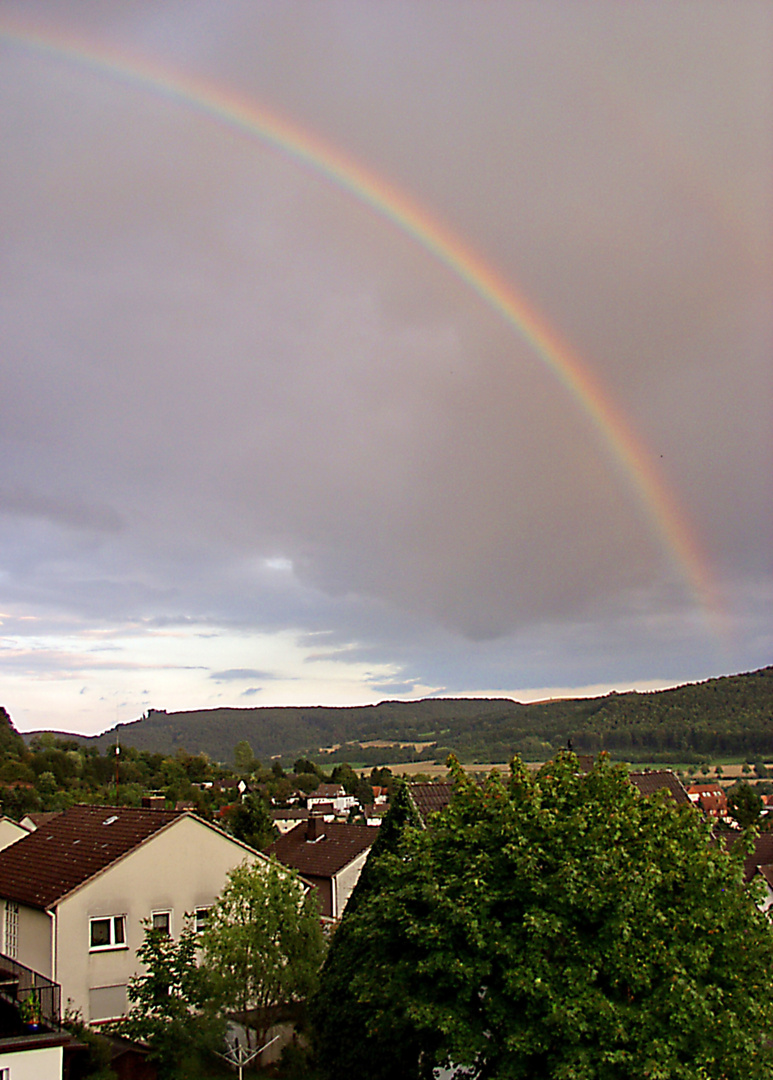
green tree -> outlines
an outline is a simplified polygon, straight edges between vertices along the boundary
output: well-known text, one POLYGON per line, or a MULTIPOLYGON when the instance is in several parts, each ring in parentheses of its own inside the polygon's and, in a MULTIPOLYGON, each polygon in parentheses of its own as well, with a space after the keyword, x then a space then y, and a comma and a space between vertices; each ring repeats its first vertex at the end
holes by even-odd
POLYGON ((336 784, 341 784, 347 793, 353 795, 359 782, 359 778, 350 764, 345 762, 334 768, 332 775, 332 782, 336 784))
POLYGON ((759 824, 763 806, 762 798, 750 783, 741 782, 734 785, 727 794, 728 810, 737 823, 743 828, 759 824))
POLYGON ((691 807, 638 796, 622 768, 601 759, 588 774, 580 773, 574 755, 566 753, 533 775, 516 758, 508 780, 492 774, 483 785, 472 782, 454 762, 455 791, 450 805, 423 830, 405 826, 391 850, 378 852, 368 864, 369 892, 345 913, 339 933, 347 945, 348 983, 337 980, 338 1008, 313 1010, 319 1033, 319 1063, 327 1077, 336 1074, 334 1026, 342 1014, 350 1031, 361 1031, 346 1060, 346 1069, 367 1067, 372 1077, 426 1077, 439 1064, 465 1066, 477 1077, 527 1080, 637 1080, 648 1076, 676 1080, 769 1078, 773 1060, 768 1034, 773 1024, 773 934, 741 880, 742 849, 732 855, 711 842, 710 828, 691 807))
POLYGON ((267 1030, 282 1014, 283 1009, 298 1003, 315 990, 323 954, 323 941, 316 893, 306 888, 296 875, 273 860, 263 860, 251 864, 246 862, 231 871, 222 894, 209 913, 206 930, 201 939, 205 966, 209 974, 214 995, 223 1011, 246 1014, 260 1044, 267 1030))
POLYGON ((255 793, 249 793, 234 807, 229 816, 228 825, 231 832, 236 838, 241 840, 258 850, 262 850, 272 842, 276 835, 276 829, 269 809, 265 800, 255 793))
POLYGON ((197 937, 189 921, 184 927, 177 941, 163 931, 147 924, 143 943, 138 950, 138 957, 146 969, 145 973, 134 977, 129 981, 128 996, 131 1006, 128 1016, 112 1026, 112 1030, 129 1038, 147 1042, 163 1079, 191 1074, 195 1062, 208 1052, 223 1046, 226 1022, 213 1009, 205 974, 196 964, 197 937))
POLYGON ((237 771, 243 773, 251 773, 260 764, 256 760, 250 743, 246 740, 240 740, 234 748, 234 762, 237 771))

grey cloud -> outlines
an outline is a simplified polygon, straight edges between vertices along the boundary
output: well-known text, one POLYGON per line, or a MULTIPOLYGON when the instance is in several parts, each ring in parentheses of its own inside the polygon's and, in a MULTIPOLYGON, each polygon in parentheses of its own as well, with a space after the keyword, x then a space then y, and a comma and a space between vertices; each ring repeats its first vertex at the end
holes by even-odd
MULTIPOLYGON (((0 597, 39 612, 148 628, 193 626, 331 633, 320 654, 396 662, 425 682, 455 688, 561 681, 704 670, 707 634, 690 626, 696 607, 691 583, 665 527, 552 365, 488 304, 413 238, 292 158, 153 92, 11 47, 0 79, 0 138, 12 149, 0 180, 4 240, 0 275, 7 306, 0 343, 9 368, 0 405, 0 481, 6 496, 0 548, 0 597), (286 559, 293 572, 271 570, 266 560, 286 559)), ((767 57, 772 17, 758 6, 566 4, 328 5, 319 8, 204 1, 186 4, 35 5, 53 22, 193 71, 288 115, 405 189, 483 258, 583 359, 646 443, 671 490, 677 518, 695 531, 698 553, 752 630, 736 663, 758 658, 767 614, 751 606, 749 585, 769 576, 773 513, 769 484, 771 79, 767 57)), ((235 668, 211 679, 263 679, 266 673, 235 668)))
POLYGON ((110 505, 88 504, 77 499, 69 500, 53 497, 18 488, 14 490, 0 490, 0 514, 17 515, 22 517, 39 518, 72 528, 91 531, 113 533, 118 532, 125 527, 125 522, 119 513, 110 505))

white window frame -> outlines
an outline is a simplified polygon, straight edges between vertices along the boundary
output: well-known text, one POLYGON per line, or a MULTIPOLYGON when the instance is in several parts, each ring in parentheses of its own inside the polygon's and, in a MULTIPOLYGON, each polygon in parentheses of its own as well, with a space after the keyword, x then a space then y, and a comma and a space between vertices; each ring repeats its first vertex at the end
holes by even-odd
POLYGON ((94 917, 89 918, 89 952, 97 952, 123 950, 128 949, 126 930, 127 918, 125 914, 94 917), (109 926, 109 941, 104 944, 94 944, 92 927, 97 923, 107 922, 109 926))
POLYGON ((152 929, 157 929, 164 930, 164 927, 158 927, 154 924, 157 916, 166 916, 167 920, 167 926, 165 931, 171 939, 173 935, 173 923, 172 919, 173 915, 173 909, 157 909, 151 911, 150 921, 152 929))
POLYGON ((200 906, 195 909, 194 916, 194 924, 195 932, 198 936, 206 930, 211 909, 211 906, 200 906))
POLYGON ((11 901, 6 901, 4 917, 4 930, 3 951, 5 955, 12 959, 17 959, 18 953, 19 911, 19 903, 11 901))

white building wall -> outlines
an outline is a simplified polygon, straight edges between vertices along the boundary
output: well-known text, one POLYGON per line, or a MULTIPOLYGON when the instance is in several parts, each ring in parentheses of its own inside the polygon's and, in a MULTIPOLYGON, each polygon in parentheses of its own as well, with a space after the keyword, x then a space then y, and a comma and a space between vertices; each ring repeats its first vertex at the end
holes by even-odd
POLYGON ((371 848, 368 848, 358 856, 334 878, 334 907, 333 914, 335 918, 340 918, 358 880, 371 848))
POLYGON ((40 1049, 21 1051, 4 1051, 0 1048, 0 1069, 9 1069, 10 1075, 10 1080, 62 1080, 63 1070, 63 1052, 62 1047, 50 1047, 40 1049))
POLYGON ((144 939, 143 920, 149 919, 153 911, 171 911, 173 937, 179 936, 186 913, 194 913, 197 908, 211 906, 221 892, 229 871, 244 861, 260 861, 262 857, 192 817, 181 818, 61 902, 57 911, 55 979, 62 985, 62 1007, 80 1009, 86 1022, 108 1019, 122 1014, 126 1008, 126 987, 131 976, 141 968, 135 954, 144 939), (126 946, 99 952, 90 950, 90 919, 126 915, 126 946))

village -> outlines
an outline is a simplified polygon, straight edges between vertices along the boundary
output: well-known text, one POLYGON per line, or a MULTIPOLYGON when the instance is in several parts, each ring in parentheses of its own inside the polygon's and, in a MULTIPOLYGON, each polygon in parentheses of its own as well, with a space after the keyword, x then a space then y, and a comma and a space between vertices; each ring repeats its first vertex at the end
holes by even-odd
MULTIPOLYGON (((172 807, 164 794, 149 792, 134 806, 76 802, 63 808, 0 818, 0 1065, 13 1079, 60 1080, 89 1075, 83 1031, 100 1032, 109 1074, 124 1080, 144 1080, 158 1075, 152 1045, 117 1034, 116 1024, 131 1011, 130 988, 143 971, 148 929, 175 942, 188 931, 201 936, 229 879, 241 867, 281 866, 312 897, 317 920, 327 941, 334 935, 390 809, 390 795, 400 790, 415 824, 423 830, 451 803, 455 783, 447 777, 397 780, 388 769, 374 769, 369 779, 347 766, 337 771, 347 784, 317 777, 316 786, 307 781, 314 766, 301 760, 292 776, 306 776, 302 788, 274 767, 272 789, 266 773, 242 747, 243 772, 195 782, 192 790, 221 805, 203 817, 194 799, 179 799, 172 807)), ((628 783, 638 796, 693 810, 727 844, 746 825, 763 827, 744 863, 744 879, 760 882, 759 908, 766 910, 773 904, 773 834, 763 830, 771 796, 759 795, 743 780, 730 795, 719 781, 684 785, 673 770, 658 769, 627 772, 628 783)), ((276 1002, 277 1009, 262 1026, 263 1050, 257 1045, 251 1059, 252 1067, 278 1068, 284 1051, 297 1043, 298 1033, 289 1002, 276 1002)), ((236 1068, 239 1045, 251 1046, 248 1012, 228 1016, 228 1045, 236 1068)), ((595 759, 581 755, 573 759, 580 774, 591 774, 595 759)))

